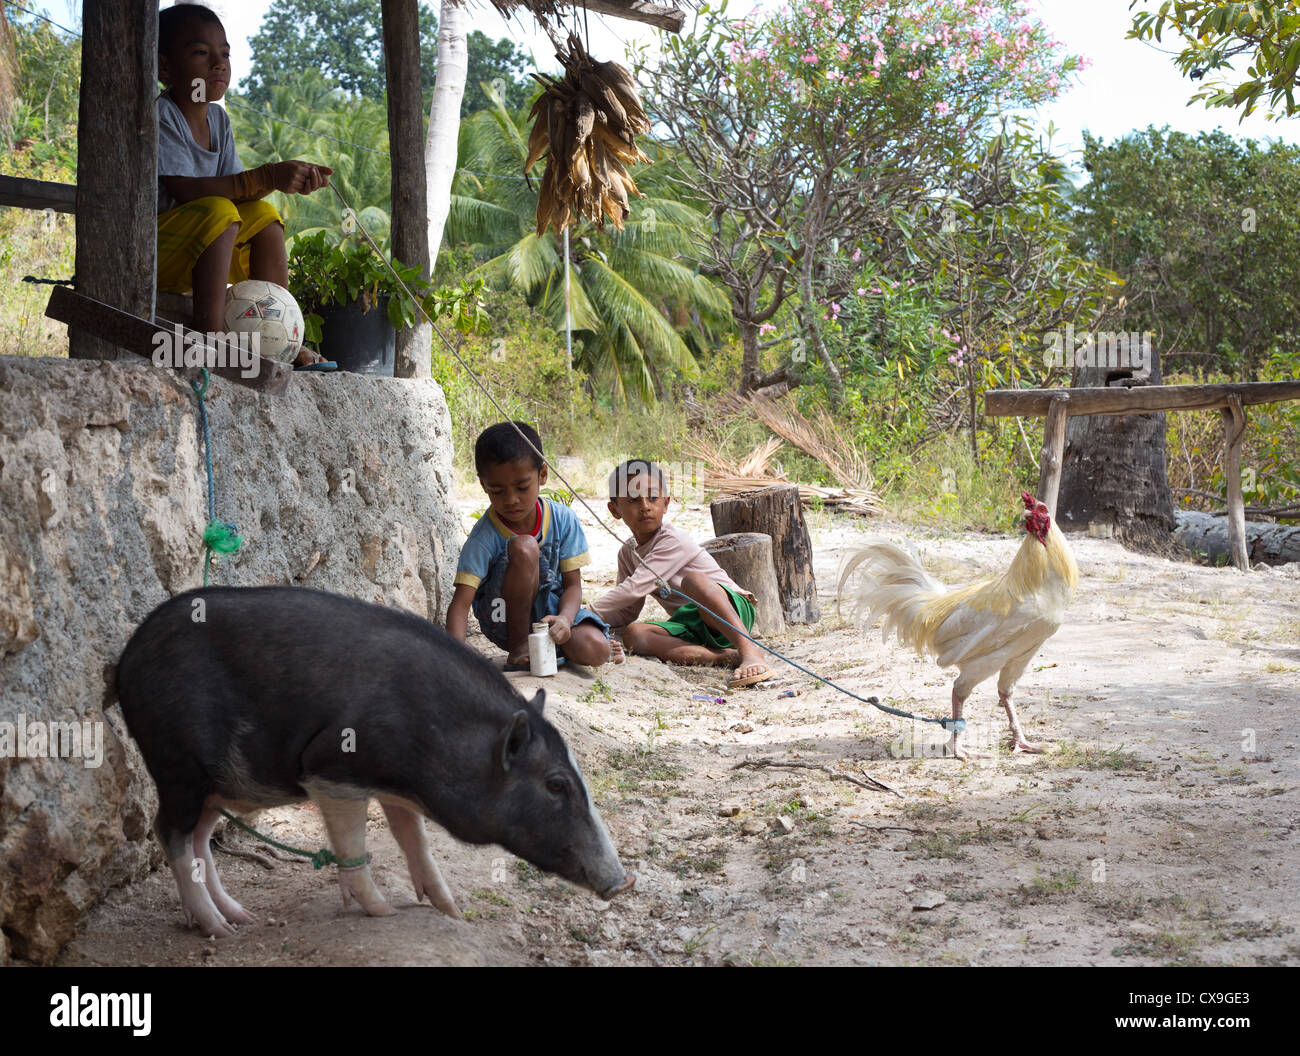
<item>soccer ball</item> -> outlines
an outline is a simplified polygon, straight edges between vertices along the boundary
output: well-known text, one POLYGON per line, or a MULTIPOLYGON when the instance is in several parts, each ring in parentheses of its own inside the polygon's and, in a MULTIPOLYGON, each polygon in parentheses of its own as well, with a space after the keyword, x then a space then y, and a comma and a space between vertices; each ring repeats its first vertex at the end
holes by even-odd
POLYGON ((256 351, 263 357, 283 363, 293 363, 301 351, 304 329, 303 314, 294 297, 282 286, 264 280, 244 280, 229 288, 226 296, 225 321, 228 331, 259 335, 256 351))

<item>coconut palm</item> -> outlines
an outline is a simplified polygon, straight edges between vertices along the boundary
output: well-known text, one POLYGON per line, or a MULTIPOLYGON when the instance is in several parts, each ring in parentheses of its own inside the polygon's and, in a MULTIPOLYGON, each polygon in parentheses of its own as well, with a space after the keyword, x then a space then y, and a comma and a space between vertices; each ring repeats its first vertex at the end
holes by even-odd
MULTIPOLYGON (((640 167, 634 174, 646 197, 636 199, 622 233, 611 226, 602 231, 585 223, 570 232, 569 316, 575 339, 575 365, 587 371, 596 390, 624 402, 631 396, 648 401, 663 393, 670 371, 694 376, 698 370, 692 350, 713 342, 730 324, 729 304, 721 290, 679 259, 689 245, 689 232, 703 225, 704 217, 667 194, 667 180, 653 164, 640 167)), ((491 109, 473 115, 461 124, 459 169, 453 187, 446 243, 471 245, 483 263, 476 270, 493 288, 518 288, 560 333, 566 326, 564 242, 551 231, 535 234, 538 168, 530 183, 520 176, 527 153, 528 120, 525 111, 510 113, 498 101, 491 109)))

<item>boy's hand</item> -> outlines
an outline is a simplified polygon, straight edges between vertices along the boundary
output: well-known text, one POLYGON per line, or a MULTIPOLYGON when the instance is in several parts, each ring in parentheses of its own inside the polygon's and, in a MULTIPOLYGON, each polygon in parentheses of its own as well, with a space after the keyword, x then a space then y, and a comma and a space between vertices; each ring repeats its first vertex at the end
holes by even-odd
POLYGON ((328 185, 328 178, 333 172, 332 168, 295 160, 272 163, 272 178, 275 189, 284 193, 309 194, 328 185))
POLYGON ((571 622, 561 615, 548 615, 541 621, 550 624, 550 636, 556 644, 563 645, 571 638, 571 622))

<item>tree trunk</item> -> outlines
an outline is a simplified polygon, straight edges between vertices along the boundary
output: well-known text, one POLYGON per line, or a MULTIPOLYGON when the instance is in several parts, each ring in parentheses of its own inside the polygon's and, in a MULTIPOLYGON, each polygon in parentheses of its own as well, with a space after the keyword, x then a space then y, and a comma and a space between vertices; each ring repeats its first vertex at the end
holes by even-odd
MULTIPOLYGON (((1067 420, 1065 448, 1058 505, 1058 523, 1083 529, 1092 523, 1113 525, 1117 539, 1137 543, 1166 540, 1175 527, 1172 498, 1166 470, 1165 413, 1073 416, 1067 420)), ((1161 373, 1158 350, 1149 350, 1149 373, 1135 376, 1135 370, 1103 366, 1075 366, 1072 386, 1106 386, 1120 383, 1161 384, 1161 373)))
POLYGON ((456 168, 461 107, 467 74, 466 10, 451 0, 442 0, 439 19, 437 69, 425 149, 428 202, 428 243, 431 266, 435 266, 450 205, 451 187, 456 168))
POLYGON ((819 606, 814 576, 810 537, 803 517, 798 485, 781 484, 716 500, 710 505, 715 534, 719 537, 734 533, 751 532, 769 535, 772 539, 775 572, 785 618, 789 623, 815 623, 819 618, 819 606))
POLYGON ((742 347, 742 360, 739 393, 745 395, 754 388, 759 376, 758 366, 759 354, 758 346, 759 340, 758 326, 737 316, 737 322, 741 333, 742 347))
POLYGON ((736 533, 706 541, 702 545, 734 582, 754 595, 756 599, 755 635, 779 634, 785 627, 780 591, 777 581, 773 556, 773 541, 770 536, 756 533, 736 533))
MULTIPOLYGON (((392 254, 405 265, 420 267, 423 278, 431 274, 426 177, 422 148, 422 107, 418 7, 409 0, 381 0, 391 159, 391 180, 392 254)), ((428 378, 431 373, 430 351, 431 327, 422 322, 415 327, 399 330, 396 340, 394 375, 403 378, 428 378)))

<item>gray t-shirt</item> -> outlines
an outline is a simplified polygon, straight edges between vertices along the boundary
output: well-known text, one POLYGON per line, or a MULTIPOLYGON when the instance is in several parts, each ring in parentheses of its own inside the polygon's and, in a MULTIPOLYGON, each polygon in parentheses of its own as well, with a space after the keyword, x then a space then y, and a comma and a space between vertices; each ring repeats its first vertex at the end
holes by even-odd
POLYGON ((205 151, 195 140, 180 108, 165 92, 156 101, 158 128, 158 213, 174 208, 178 203, 165 189, 162 176, 205 177, 229 175, 244 171, 244 167, 237 153, 228 116, 223 108, 209 103, 207 114, 210 142, 217 149, 205 151))

